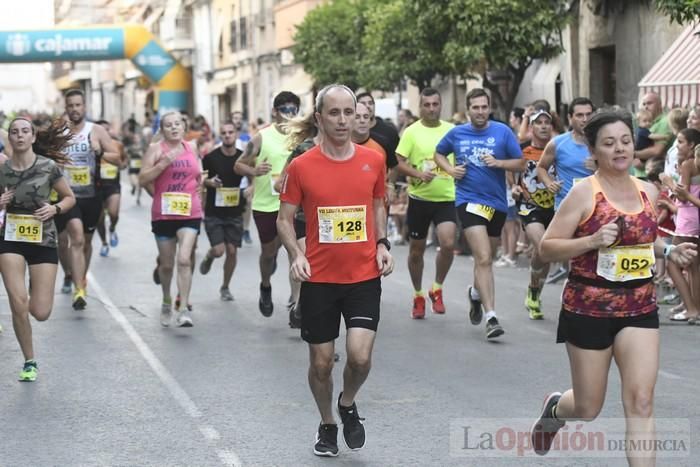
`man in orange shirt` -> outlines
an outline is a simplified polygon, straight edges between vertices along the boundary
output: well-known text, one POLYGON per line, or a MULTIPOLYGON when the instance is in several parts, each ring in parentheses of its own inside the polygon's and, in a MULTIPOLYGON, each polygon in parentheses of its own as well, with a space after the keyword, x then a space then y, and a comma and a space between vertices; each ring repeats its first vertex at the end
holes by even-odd
POLYGON ((309 383, 321 416, 313 453, 319 456, 338 456, 337 438, 338 428, 333 415, 333 389, 334 341, 339 335, 341 315, 346 323, 347 333, 346 343, 347 361, 343 374, 343 390, 338 396, 337 407, 343 426, 344 443, 352 450, 363 448, 366 440, 364 427, 355 403, 355 397, 369 374, 372 351, 379 319, 381 291, 380 276, 392 273, 393 260, 389 252, 390 244, 385 237, 386 215, 384 204, 385 184, 385 162, 378 153, 352 143, 351 131, 355 123, 356 101, 352 91, 343 85, 330 85, 320 91, 316 99, 315 115, 321 138, 320 144, 292 161, 288 167, 280 198, 281 204, 277 221, 278 232, 292 259, 291 272, 294 279, 301 282, 301 335, 310 347, 309 383), (299 248, 294 227, 294 214, 301 205, 306 217, 306 254, 299 248))
POLYGON ((361 145, 374 150, 383 156, 383 160, 386 161, 387 154, 384 148, 375 140, 371 137, 370 132, 371 114, 368 108, 363 103, 358 103, 356 106, 356 122, 352 132, 352 142, 356 144, 361 145))

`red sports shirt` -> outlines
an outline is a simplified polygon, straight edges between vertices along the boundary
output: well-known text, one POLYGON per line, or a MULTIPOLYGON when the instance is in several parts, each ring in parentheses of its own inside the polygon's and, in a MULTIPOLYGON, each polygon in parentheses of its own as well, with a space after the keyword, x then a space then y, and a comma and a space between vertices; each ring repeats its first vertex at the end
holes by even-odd
POLYGON ((342 161, 334 160, 322 153, 319 145, 293 160, 289 166, 280 199, 284 202, 302 207, 306 217, 306 254, 311 270, 310 282, 321 283, 355 283, 376 278, 380 275, 376 262, 376 245, 373 204, 375 199, 383 199, 385 192, 385 162, 376 151, 355 145, 355 153, 350 159, 342 161))

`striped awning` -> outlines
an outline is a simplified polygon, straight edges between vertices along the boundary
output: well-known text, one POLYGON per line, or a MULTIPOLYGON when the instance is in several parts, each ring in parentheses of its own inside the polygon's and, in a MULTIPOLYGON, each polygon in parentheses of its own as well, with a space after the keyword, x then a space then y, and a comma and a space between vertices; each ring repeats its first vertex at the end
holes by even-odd
POLYGON ((659 93, 664 108, 685 107, 700 103, 700 23, 687 27, 639 83, 640 95, 653 91, 659 93))

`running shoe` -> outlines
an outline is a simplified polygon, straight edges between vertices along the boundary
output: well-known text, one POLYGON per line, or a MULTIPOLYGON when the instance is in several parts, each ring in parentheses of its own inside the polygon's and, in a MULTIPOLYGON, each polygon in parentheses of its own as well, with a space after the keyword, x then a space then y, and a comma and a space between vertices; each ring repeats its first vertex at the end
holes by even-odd
POLYGON ((248 230, 244 230, 242 238, 243 240, 246 244, 253 244, 252 239, 248 230))
POLYGON ((343 439, 347 447, 352 450, 358 450, 365 446, 366 439, 366 435, 364 426, 362 422, 365 419, 360 417, 357 411, 356 403, 353 402, 352 406, 348 407, 344 407, 340 403, 342 392, 339 395, 337 405, 337 409, 343 425, 343 439))
POLYGON ((414 296, 413 302, 413 306, 411 314, 412 319, 423 319, 425 316, 425 297, 421 296, 414 296))
POLYGON ((504 334, 505 332, 503 328, 499 323, 496 317, 492 317, 487 321, 486 328, 486 335, 487 339, 490 339, 498 337, 504 334))
POLYGON ((483 316, 482 304, 480 300, 472 299, 472 287, 470 286, 468 290, 468 298, 470 302, 470 310, 469 314, 470 320, 473 325, 477 325, 481 323, 483 316))
POLYGON ((676 305, 680 303, 680 295, 677 293, 670 293, 658 300, 658 304, 663 305, 676 305))
POLYGON ((271 290, 271 286, 265 287, 261 284, 260 288, 259 309, 262 315, 266 317, 270 317, 273 313, 274 306, 273 304, 271 290))
POLYGON ((35 360, 27 360, 24 364, 19 376, 19 382, 34 382, 37 377, 38 368, 37 364, 35 360))
POLYGON ((81 311, 85 309, 87 304, 86 299, 86 294, 85 290, 81 289, 77 289, 73 297, 73 302, 72 306, 75 311, 81 311))
POLYGON ((315 436, 315 443, 313 451, 316 456, 333 457, 338 456, 338 449, 337 440, 338 428, 336 424, 320 424, 317 432, 315 436))
POLYGON ((110 246, 113 247, 117 247, 119 242, 118 236, 116 232, 117 231, 113 231, 111 232, 110 233, 110 246))
POLYGON ((531 439, 533 448, 536 454, 541 455, 547 454, 558 431, 565 425, 566 422, 553 417, 552 411, 560 399, 562 394, 558 392, 553 392, 546 397, 544 401, 542 411, 540 416, 534 424, 531 430, 531 439))
POLYGON ((70 276, 66 276, 65 278, 64 276, 63 284, 61 289, 61 293, 66 294, 70 294, 72 291, 72 279, 70 276))
POLYGON ((176 313, 175 323, 177 327, 193 327, 193 322, 190 315, 192 309, 190 304, 183 310, 178 310, 176 313))
POLYGON ((228 287, 222 287, 220 290, 220 299, 223 301, 232 301, 235 299, 234 298, 230 291, 228 287))
POLYGON ((203 259, 201 263, 200 262, 199 270, 202 275, 205 275, 210 271, 214 258, 209 257, 208 253, 203 259))
POLYGON ((301 329, 301 314, 299 308, 295 302, 288 308, 289 314, 289 324, 290 328, 295 329, 301 329))
POLYGON ((546 284, 553 284, 558 282, 567 277, 568 273, 568 269, 564 267, 560 267, 560 268, 553 272, 549 274, 549 275, 546 280, 546 284))
POLYGON ((517 261, 513 259, 509 258, 505 256, 501 256, 493 265, 496 267, 502 268, 503 267, 516 267, 517 265, 517 261))
POLYGON ((529 313, 529 318, 532 320, 539 320, 543 319, 543 314, 541 310, 541 299, 537 296, 533 292, 532 288, 528 287, 528 291, 526 295, 525 302, 525 306, 529 313))
POLYGON ((161 306, 160 322, 163 327, 169 327, 171 323, 172 319, 172 304, 170 303, 163 302, 161 306))
POLYGON ((100 256, 103 257, 107 257, 109 254, 109 246, 105 244, 101 246, 100 252, 100 256))
POLYGON ((432 309, 433 313, 440 314, 444 314, 446 310, 443 300, 442 289, 438 289, 433 291, 432 290, 428 292, 429 297, 431 301, 432 309))

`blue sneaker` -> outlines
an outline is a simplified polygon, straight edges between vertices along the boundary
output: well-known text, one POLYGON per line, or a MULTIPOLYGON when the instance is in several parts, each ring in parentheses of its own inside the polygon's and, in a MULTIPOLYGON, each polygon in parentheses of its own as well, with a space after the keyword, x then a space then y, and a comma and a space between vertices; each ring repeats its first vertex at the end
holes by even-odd
POLYGON ((118 237, 116 231, 112 231, 114 232, 110 232, 110 246, 113 247, 117 247, 117 246, 119 242, 118 237))
POLYGON ((244 230, 242 238, 243 240, 246 244, 253 244, 252 239, 248 230, 244 230))
POLYGON ((102 245, 100 251, 100 256, 105 257, 107 257, 109 254, 109 246, 105 244, 106 245, 102 245))

